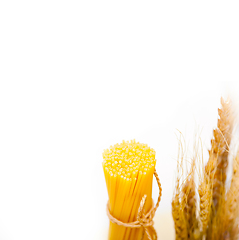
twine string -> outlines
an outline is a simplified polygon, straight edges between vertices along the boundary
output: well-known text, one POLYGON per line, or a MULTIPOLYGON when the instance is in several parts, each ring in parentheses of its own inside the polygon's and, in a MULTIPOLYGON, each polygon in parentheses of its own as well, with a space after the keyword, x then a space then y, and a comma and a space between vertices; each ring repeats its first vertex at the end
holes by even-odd
POLYGON ((150 209, 148 213, 144 214, 144 210, 146 201, 147 195, 144 195, 141 200, 140 205, 138 209, 137 220, 133 222, 127 223, 125 223, 119 220, 112 216, 109 210, 109 201, 107 204, 106 212, 111 222, 121 226, 133 228, 139 228, 143 227, 146 234, 149 240, 157 240, 157 234, 153 226, 155 224, 154 223, 153 219, 156 211, 159 205, 160 199, 161 201, 162 191, 161 184, 157 173, 155 169, 154 171, 154 175, 156 179, 159 189, 159 194, 157 202, 155 206, 150 209), (151 236, 149 230, 150 226, 153 231, 153 239, 151 236))

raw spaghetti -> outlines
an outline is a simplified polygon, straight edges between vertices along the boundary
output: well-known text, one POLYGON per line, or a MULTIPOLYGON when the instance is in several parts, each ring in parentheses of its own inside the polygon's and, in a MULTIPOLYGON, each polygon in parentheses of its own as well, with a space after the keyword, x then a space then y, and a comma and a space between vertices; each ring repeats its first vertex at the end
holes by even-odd
POLYGON ((133 140, 130 142, 123 141, 121 144, 117 144, 104 151, 103 156, 104 159, 103 166, 109 198, 108 207, 109 216, 113 216, 112 217, 110 222, 108 240, 128 240, 155 239, 157 238, 154 228, 152 227, 153 223, 152 219, 157 208, 161 197, 161 186, 155 170, 156 161, 155 158, 155 151, 146 144, 142 144, 133 140), (160 193, 157 204, 153 209, 152 204, 152 181, 154 173, 159 185, 160 193), (134 226, 131 224, 134 224, 139 226, 134 226), (127 225, 129 222, 131 225, 127 225))

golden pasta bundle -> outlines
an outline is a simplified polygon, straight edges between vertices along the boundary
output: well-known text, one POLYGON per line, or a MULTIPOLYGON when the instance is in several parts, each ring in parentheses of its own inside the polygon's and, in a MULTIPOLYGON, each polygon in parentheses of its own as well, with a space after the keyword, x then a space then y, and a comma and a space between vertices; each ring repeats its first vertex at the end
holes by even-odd
MULTIPOLYGON (((103 167, 105 178, 109 199, 108 205, 110 214, 115 218, 125 223, 136 221, 139 207, 143 196, 148 195, 145 203, 144 210, 146 213, 152 208, 152 181, 156 163, 155 155, 155 151, 146 144, 142 144, 133 140, 125 142, 124 140, 121 144, 116 144, 103 152, 103 167)), ((131 228, 118 225, 110 221, 108 240, 141 240, 144 233, 144 228, 131 228)))

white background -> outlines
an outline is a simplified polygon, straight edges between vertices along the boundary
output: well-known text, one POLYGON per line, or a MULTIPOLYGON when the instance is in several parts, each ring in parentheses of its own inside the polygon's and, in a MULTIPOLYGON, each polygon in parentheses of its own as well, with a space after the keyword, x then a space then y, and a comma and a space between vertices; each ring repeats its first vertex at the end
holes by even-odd
MULTIPOLYGON (((101 163, 103 150, 113 144, 132 139, 145 143, 156 150, 157 168, 163 187, 163 197, 157 213, 155 225, 161 240, 173 239, 173 230, 170 209, 174 183, 177 152, 177 129, 183 133, 187 142, 192 141, 195 130, 199 127, 205 150, 210 147, 210 139, 217 120, 217 109, 220 105, 220 95, 226 96, 230 91, 236 103, 238 98, 239 60, 239 5, 232 1, 107 1, 0 1, 0 240, 107 239, 108 221, 105 211, 107 195, 101 163)), ((158 193, 154 182, 153 196, 155 200, 158 193)))

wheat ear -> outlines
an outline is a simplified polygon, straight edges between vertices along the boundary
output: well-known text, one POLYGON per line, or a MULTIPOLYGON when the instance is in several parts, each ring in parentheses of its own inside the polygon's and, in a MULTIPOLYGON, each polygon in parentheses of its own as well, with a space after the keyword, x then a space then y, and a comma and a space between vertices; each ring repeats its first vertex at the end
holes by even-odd
POLYGON ((211 141, 211 149, 209 152, 209 159, 207 164, 205 167, 205 175, 207 176, 212 192, 212 198, 210 220, 209 224, 207 231, 207 240, 214 240, 221 239, 224 233, 223 231, 223 227, 221 227, 225 225, 225 220, 226 220, 224 216, 225 212, 225 182, 227 174, 228 157, 229 147, 231 140, 232 126, 233 128, 232 122, 233 122, 231 106, 231 102, 229 99, 226 103, 221 97, 221 103, 222 107, 218 111, 219 117, 217 127, 213 132, 213 138, 211 141))
POLYGON ((182 200, 185 201, 184 206, 185 204, 184 210, 184 214, 186 221, 187 225, 188 239, 192 240, 197 239, 200 237, 200 232, 198 226, 199 226, 198 221, 196 215, 196 190, 195 181, 194 177, 196 164, 195 163, 195 157, 192 161, 191 169, 187 176, 185 183, 183 183, 182 188, 182 196, 183 194, 182 200))
POLYGON ((187 240, 188 238, 187 226, 186 221, 184 214, 184 206, 183 206, 181 201, 180 200, 180 196, 178 193, 174 195, 172 203, 172 214, 174 222, 175 228, 175 239, 178 240, 187 240))
POLYGON ((218 111, 219 117, 217 127, 213 132, 213 138, 211 141, 211 149, 209 152, 209 160, 205 168, 205 172, 209 177, 213 184, 213 203, 216 211, 217 210, 219 201, 225 184, 226 176, 226 171, 228 163, 228 153, 229 149, 228 147, 231 141, 232 123, 231 105, 231 101, 229 99, 226 103, 221 97, 221 103, 222 107, 218 111))
POLYGON ((175 239, 178 240, 187 240, 188 238, 187 226, 186 221, 184 214, 184 206, 185 208, 184 202, 186 202, 182 200, 182 196, 180 182, 181 177, 182 179, 183 173, 183 165, 184 155, 183 151, 182 142, 180 138, 179 143, 178 159, 177 164, 177 174, 175 190, 172 201, 172 216, 174 221, 175 229, 175 239))
POLYGON ((236 155, 233 159, 233 170, 230 188, 229 189, 226 195, 226 216, 224 216, 227 220, 225 228, 229 235, 231 239, 238 239, 238 233, 239 235, 238 228, 239 220, 238 222, 239 204, 239 191, 238 193, 239 185, 239 149, 236 155))
POLYGON ((204 175, 201 179, 198 190, 200 201, 200 213, 199 215, 202 226, 202 234, 205 235, 210 219, 211 211, 212 192, 212 189, 206 175, 204 175))

